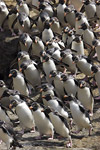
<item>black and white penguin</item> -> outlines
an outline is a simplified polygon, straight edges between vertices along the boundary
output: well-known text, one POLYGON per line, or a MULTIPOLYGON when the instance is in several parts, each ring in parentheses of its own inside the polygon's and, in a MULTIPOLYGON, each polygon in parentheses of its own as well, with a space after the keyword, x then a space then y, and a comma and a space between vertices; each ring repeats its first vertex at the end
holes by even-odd
POLYGON ((48 13, 43 11, 41 12, 40 13, 37 19, 36 24, 37 28, 40 32, 43 31, 45 22, 48 20, 49 22, 50 18, 50 17, 48 13))
POLYGON ((60 80, 63 81, 63 86, 65 93, 71 95, 72 93, 75 97, 77 92, 78 87, 78 83, 76 79, 71 76, 69 76, 66 74, 62 74, 60 80))
POLYGON ((20 13, 24 12, 25 13, 29 16, 30 11, 29 10, 27 3, 23 0, 16 0, 17 4, 17 6, 16 6, 18 10, 19 14, 20 13))
POLYGON ((71 27, 71 28, 75 28, 75 14, 76 10, 75 9, 71 9, 70 4, 68 7, 67 5, 65 9, 64 10, 65 14, 64 12, 64 16, 66 20, 71 27))
POLYGON ((57 8, 56 7, 57 13, 57 17, 59 20, 62 26, 66 26, 68 24, 65 22, 64 15, 64 10, 66 7, 66 0, 59 0, 59 2, 57 8))
POLYGON ((26 32, 27 33, 31 32, 30 31, 31 26, 31 22, 27 14, 23 12, 22 12, 20 13, 19 13, 18 17, 15 19, 12 25, 12 30, 13 30, 15 25, 17 24, 17 27, 20 33, 26 32))
POLYGON ((80 80, 78 84, 77 97, 78 99, 87 110, 91 116, 93 115, 94 101, 93 95, 90 86, 89 88, 89 84, 88 86, 86 82, 82 80, 83 81, 80 80))
POLYGON ((62 72, 58 72, 54 70, 52 72, 51 70, 49 77, 52 78, 53 78, 52 86, 53 84, 54 87, 57 95, 61 100, 65 94, 63 84, 64 83, 60 80, 62 72))
POLYGON ((69 48, 71 47, 71 42, 72 44, 73 39, 75 39, 75 35, 73 30, 69 30, 68 33, 67 42, 66 43, 66 47, 69 48))
POLYGON ((96 39, 92 41, 93 49, 95 49, 96 50, 97 58, 100 62, 100 41, 97 39, 96 39))
POLYGON ((2 80, 0 80, 0 98, 4 92, 4 91, 8 89, 4 81, 2 80))
POLYGON ((11 69, 13 70, 10 70, 9 77, 12 77, 13 81, 13 86, 14 90, 18 90, 22 95, 29 96, 29 91, 27 85, 25 81, 25 79, 22 73, 15 69, 11 69))
POLYGON ((87 44, 87 45, 92 47, 92 42, 95 38, 95 36, 92 30, 90 30, 86 23, 84 23, 80 25, 79 28, 80 29, 82 29, 82 34, 84 43, 87 44))
POLYGON ((50 17, 53 17, 54 13, 52 6, 46 1, 41 2, 40 0, 39 9, 41 11, 43 11, 48 13, 50 17))
POLYGON ((31 48, 32 50, 32 40, 28 33, 22 33, 19 37, 20 50, 22 51, 26 51, 29 52, 30 50, 31 48))
POLYGON ((73 54, 78 55, 84 55, 84 44, 82 39, 81 36, 75 36, 75 37, 72 42, 71 45, 71 49, 73 54))
POLYGON ((64 105, 61 100, 57 97, 56 96, 52 96, 49 94, 46 95, 41 97, 45 98, 45 99, 47 102, 48 106, 49 106, 54 110, 58 111, 65 119, 68 119, 68 113, 65 109, 64 105))
POLYGON ((31 55, 35 56, 40 57, 40 52, 44 50, 45 48, 43 41, 37 36, 33 36, 32 39, 32 46, 31 55))
POLYGON ((72 142, 69 129, 69 126, 66 119, 60 114, 56 111, 51 111, 53 110, 49 107, 45 109, 44 112, 49 115, 51 121, 53 125, 56 132, 56 133, 65 138, 68 138, 69 140, 69 141, 66 146, 67 147, 72 147, 72 142))
POLYGON ((61 24, 58 19, 57 17, 52 17, 50 20, 51 24, 51 28, 54 33, 58 35, 62 35, 62 29, 61 24))
POLYGON ((89 26, 89 23, 87 19, 84 14, 80 13, 81 12, 76 12, 76 19, 75 26, 76 34, 78 35, 82 35, 83 32, 82 29, 79 29, 79 25, 80 27, 82 23, 83 25, 84 21, 86 25, 89 26))
POLYGON ((83 0, 83 5, 80 11, 83 13, 85 12, 87 19, 91 21, 91 20, 95 19, 96 15, 96 6, 94 2, 90 0, 85 0, 84 2, 83 0))
POLYGON ((43 67, 43 71, 44 71, 46 75, 46 79, 49 83, 53 83, 52 82, 53 79, 50 79, 49 76, 50 72, 54 70, 57 70, 56 66, 53 60, 54 59, 49 58, 51 57, 46 54, 42 57, 43 61, 42 59, 43 67))
POLYGON ((62 64, 65 65, 65 66, 69 72, 70 71, 72 74, 76 74, 77 70, 77 68, 75 64, 73 64, 72 55, 72 54, 71 50, 67 49, 68 50, 63 51, 62 50, 60 55, 61 55, 60 61, 61 59, 62 64))
POLYGON ((33 115, 31 111, 26 103, 26 102, 21 99, 20 100, 16 99, 15 99, 13 100, 12 100, 9 106, 9 108, 13 108, 14 107, 16 112, 16 116, 17 115, 20 122, 20 125, 24 132, 25 129, 30 129, 34 130, 35 128, 34 116, 33 115))
POLYGON ((54 37, 54 34, 51 28, 51 23, 48 21, 46 21, 44 25, 44 30, 42 32, 42 41, 45 43, 50 40, 54 37))
POLYGON ((25 77, 34 88, 37 86, 39 86, 41 83, 40 73, 39 72, 36 65, 38 65, 34 62, 33 64, 33 61, 29 60, 25 61, 21 64, 21 65, 19 70, 24 73, 25 77))
POLYGON ((5 3, 6 2, 0 1, 0 29, 2 32, 3 28, 2 27, 5 20, 9 13, 8 9, 5 3))
POLYGON ((48 139, 53 139, 54 133, 54 129, 53 125, 50 120, 48 115, 46 115, 43 111, 42 113, 43 108, 37 103, 33 103, 31 107, 30 105, 30 108, 32 111, 34 117, 35 123, 38 129, 40 136, 38 138, 42 139, 40 138, 44 135, 48 135, 51 137, 48 139))
POLYGON ((86 57, 82 56, 79 57, 77 54, 77 56, 73 55, 72 57, 73 63, 75 63, 78 69, 87 76, 91 76, 91 73, 92 61, 86 57))
POLYGON ((3 121, 0 120, 0 139, 6 144, 7 148, 7 150, 9 150, 11 148, 15 149, 16 147, 23 148, 23 146, 19 143, 15 133, 12 127, 11 127, 3 121))
POLYGON ((100 70, 98 66, 94 65, 92 66, 91 67, 91 74, 94 74, 95 79, 98 87, 99 93, 100 95, 100 78, 99 80, 100 74, 100 70))
POLYGON ((65 43, 63 44, 67 44, 68 33, 70 29, 67 25, 66 27, 63 28, 62 35, 62 41, 65 43))
POLYGON ((17 56, 18 60, 18 65, 20 69, 20 65, 25 61, 30 60, 30 57, 28 52, 24 51, 20 51, 20 53, 19 51, 17 56))
POLYGON ((81 106, 73 95, 69 96, 64 95, 66 96, 64 96, 66 102, 69 102, 70 106, 71 113, 74 121, 78 129, 77 130, 75 133, 79 133, 83 128, 85 128, 89 130, 89 136, 90 134, 91 129, 92 131, 92 127, 88 112, 87 112, 83 106, 82 104, 81 106))

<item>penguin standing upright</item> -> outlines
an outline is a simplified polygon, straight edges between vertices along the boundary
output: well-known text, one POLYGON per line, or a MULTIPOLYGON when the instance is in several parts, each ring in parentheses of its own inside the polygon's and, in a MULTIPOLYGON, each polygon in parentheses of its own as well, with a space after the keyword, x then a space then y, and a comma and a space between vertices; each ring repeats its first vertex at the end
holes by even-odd
POLYGON ((49 135, 51 140, 52 138, 53 140, 54 133, 54 129, 53 125, 50 120, 48 115, 47 115, 43 112, 42 111, 43 107, 42 109, 38 103, 33 103, 31 107, 30 108, 32 111, 35 121, 35 123, 37 127, 40 134, 40 137, 37 138, 40 138, 44 135, 49 135))
POLYGON ((55 96, 51 96, 50 94, 46 94, 48 95, 42 96, 43 99, 44 97, 47 102, 48 106, 50 106, 53 110, 57 111, 66 119, 68 119, 68 113, 65 109, 64 105, 61 100, 57 97, 55 96))
POLYGON ((24 77, 22 73, 15 69, 11 69, 13 70, 10 70, 9 77, 12 77, 13 79, 13 86, 14 90, 18 90, 22 95, 29 96, 29 91, 26 83, 24 77))
POLYGON ((91 129, 92 131, 92 127, 88 112, 87 112, 83 106, 83 105, 78 104, 77 100, 76 99, 73 95, 69 96, 65 96, 67 95, 64 96, 66 102, 67 101, 68 102, 69 101, 71 113, 74 121, 77 126, 78 129, 77 130, 75 133, 79 133, 83 128, 85 128, 89 130, 89 136, 90 134, 91 129))
POLYGON ((48 21, 46 21, 44 26, 44 30, 42 32, 42 41, 45 43, 50 40, 54 37, 53 30, 52 32, 50 25, 51 27, 51 23, 48 21))
POLYGON ((30 11, 29 10, 28 6, 24 0, 16 0, 17 4, 17 8, 19 13, 23 12, 27 14, 29 16, 30 11))
POLYGON ((60 80, 61 76, 62 73, 60 72, 57 73, 57 71, 51 71, 49 77, 52 78, 53 78, 53 83, 52 83, 55 88, 56 93, 58 97, 62 99, 65 93, 64 91, 63 82, 60 80))
POLYGON ((0 120, 0 139, 6 144, 7 148, 7 150, 9 150, 11 148, 15 149, 16 147, 23 148, 23 147, 18 141, 15 133, 12 127, 11 127, 3 121, 0 120))
POLYGON ((0 98, 4 92, 4 91, 8 89, 4 81, 2 80, 0 80, 0 98))
POLYGON ((60 80, 63 81, 63 86, 65 93, 71 95, 69 94, 74 94, 72 95, 76 96, 78 86, 77 79, 76 81, 73 77, 66 75, 68 74, 62 74, 60 80))
POLYGON ((25 77, 34 88, 37 86, 39 86, 41 83, 40 75, 38 70, 36 66, 36 65, 35 61, 33 64, 33 61, 29 60, 25 61, 21 64, 19 71, 20 69, 21 73, 23 71, 25 75, 25 77))
POLYGON ((90 87, 88 86, 87 85, 85 81, 79 81, 78 85, 77 96, 78 100, 80 100, 82 104, 87 110, 88 112, 89 110, 89 113, 92 117, 93 114, 94 100, 92 92, 90 87))
POLYGON ((31 111, 27 105, 26 102, 21 99, 19 100, 16 99, 12 100, 10 105, 8 106, 11 108, 15 107, 15 110, 17 115, 20 122, 20 126, 21 126, 23 130, 26 129, 34 129, 35 125, 34 119, 33 115, 31 111))
POLYGON ((67 42, 66 43, 66 47, 69 48, 71 47, 71 44, 74 38, 75 38, 75 34, 74 34, 73 30, 69 30, 68 33, 67 42))
POLYGON ((69 140, 69 141, 66 146, 67 147, 72 147, 72 142, 71 138, 68 124, 66 119, 60 114, 56 111, 52 111, 52 109, 48 107, 48 108, 43 111, 47 114, 48 114, 53 125, 56 132, 56 133, 65 138, 68 138, 69 140))
POLYGON ((63 44, 67 44, 68 34, 68 33, 70 29, 67 25, 66 27, 63 28, 62 35, 62 41, 65 43, 63 44))
POLYGON ((41 58, 43 58, 42 63, 43 61, 43 71, 44 71, 46 75, 46 79, 49 83, 53 83, 52 82, 53 79, 50 79, 49 76, 50 72, 54 70, 57 70, 56 66, 53 60, 46 54, 41 58))
POLYGON ((31 48, 32 44, 32 40, 28 33, 22 33, 19 37, 19 42, 21 51, 25 51, 29 52, 31 48))
POLYGON ((71 44, 71 49, 73 54, 74 53, 76 55, 84 55, 84 46, 83 41, 81 37, 82 36, 76 36, 73 40, 71 44))

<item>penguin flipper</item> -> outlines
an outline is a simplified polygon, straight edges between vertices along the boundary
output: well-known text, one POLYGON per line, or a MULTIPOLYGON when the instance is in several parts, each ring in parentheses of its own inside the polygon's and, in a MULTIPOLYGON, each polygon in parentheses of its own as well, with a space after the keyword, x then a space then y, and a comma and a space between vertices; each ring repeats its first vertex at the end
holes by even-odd
POLYGON ((16 16, 16 18, 13 22, 11 28, 13 29, 17 21, 18 16, 17 18, 16 16))
POLYGON ((84 13, 85 11, 85 6, 83 5, 80 10, 80 12, 84 13))

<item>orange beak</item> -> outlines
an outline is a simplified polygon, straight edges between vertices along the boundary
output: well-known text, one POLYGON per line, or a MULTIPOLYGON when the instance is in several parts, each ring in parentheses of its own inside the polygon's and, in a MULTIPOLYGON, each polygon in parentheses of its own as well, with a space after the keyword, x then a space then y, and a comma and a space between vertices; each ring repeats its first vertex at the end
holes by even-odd
POLYGON ((30 107, 29 107, 31 111, 33 108, 31 105, 30 107))
POLYGON ((50 74, 49 77, 50 78, 53 76, 50 74))
POLYGON ((11 75, 13 74, 9 74, 9 77, 13 76, 11 75))
POLYGON ((22 72, 22 68, 20 68, 19 71, 22 72))
POLYGON ((9 108, 11 109, 12 108, 12 104, 9 104, 9 108))
POLYGON ((41 88, 40 91, 41 92, 44 90, 41 88))

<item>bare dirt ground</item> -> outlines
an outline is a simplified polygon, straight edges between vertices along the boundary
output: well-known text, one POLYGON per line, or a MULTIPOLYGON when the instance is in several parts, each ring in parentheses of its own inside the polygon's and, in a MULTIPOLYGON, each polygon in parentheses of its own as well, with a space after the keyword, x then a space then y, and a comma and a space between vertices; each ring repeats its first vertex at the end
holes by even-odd
MULTIPOLYGON (((70 148, 70 150, 100 150, 100 101, 96 102, 95 101, 94 108, 94 114, 92 118, 91 117, 93 128, 93 132, 92 130, 91 136, 88 136, 88 131, 84 130, 77 135, 73 134, 71 134, 72 136, 73 148, 70 148)), ((34 133, 26 132, 28 133, 23 134, 22 136, 18 136, 18 138, 19 142, 23 144, 23 148, 20 148, 20 150, 64 150, 69 148, 66 148, 66 144, 67 140, 63 138, 59 139, 56 136, 53 141, 52 139, 51 141, 44 138, 41 140, 37 140, 34 138, 40 134, 38 132, 34 133)), ((7 149, 5 144, 3 142, 0 146, 0 150, 5 150, 7 149)), ((10 117, 14 120, 15 123, 16 116, 10 113, 10 117)), ((15 129, 13 130, 18 131, 22 129, 18 126, 13 128, 15 129)), ((3 33, 0 33, 0 40, 4 35, 2 36, 3 33)), ((97 91, 94 91, 94 95, 97 95, 97 91)), ((9 37, 5 38, 7 39, 4 38, 4 40, 9 40, 9 37)), ((75 130, 75 126, 74 125, 73 130, 75 130)), ((19 148, 16 148, 16 150, 19 150, 19 148)), ((12 3, 8 2, 9 5, 12 3)), ((11 36, 10 39, 11 41, 11 36)), ((7 3, 7 0, 6 1, 7 3)), ((14 4, 15 6, 15 3, 14 4)))

